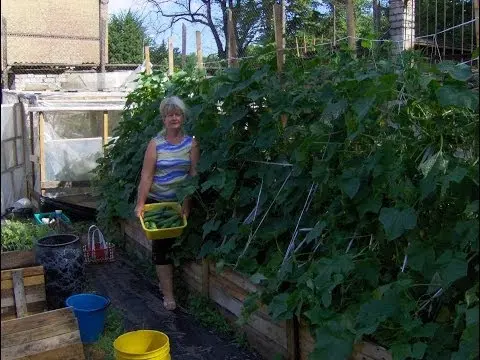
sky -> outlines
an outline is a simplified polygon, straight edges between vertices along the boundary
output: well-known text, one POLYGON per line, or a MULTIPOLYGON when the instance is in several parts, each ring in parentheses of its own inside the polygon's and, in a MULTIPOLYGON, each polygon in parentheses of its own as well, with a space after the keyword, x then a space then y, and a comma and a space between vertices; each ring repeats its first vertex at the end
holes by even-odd
MULTIPOLYGON (((174 47, 181 49, 181 40, 182 36, 181 31, 181 23, 176 23, 173 29, 159 35, 152 25, 155 24, 155 28, 159 26, 166 26, 170 19, 159 19, 156 14, 152 6, 147 4, 145 0, 110 0, 108 4, 109 15, 118 14, 130 9, 145 18, 145 25, 147 28, 147 35, 153 38, 156 43, 161 43, 163 39, 168 44, 168 37, 172 35, 174 47)), ((203 25, 192 24, 185 22, 187 33, 187 54, 196 53, 195 35, 195 31, 200 31, 202 34, 202 43, 203 55, 207 55, 218 52, 214 40, 209 28, 203 25)))

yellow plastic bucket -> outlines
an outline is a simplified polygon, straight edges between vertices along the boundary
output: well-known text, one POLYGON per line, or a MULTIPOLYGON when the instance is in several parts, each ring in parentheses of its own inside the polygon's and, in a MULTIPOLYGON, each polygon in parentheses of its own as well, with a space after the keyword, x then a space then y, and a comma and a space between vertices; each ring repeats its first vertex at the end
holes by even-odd
POLYGON ((168 336, 161 332, 152 330, 139 330, 126 333, 118 337, 114 342, 115 356, 116 360, 171 360, 170 353, 169 339, 168 336))

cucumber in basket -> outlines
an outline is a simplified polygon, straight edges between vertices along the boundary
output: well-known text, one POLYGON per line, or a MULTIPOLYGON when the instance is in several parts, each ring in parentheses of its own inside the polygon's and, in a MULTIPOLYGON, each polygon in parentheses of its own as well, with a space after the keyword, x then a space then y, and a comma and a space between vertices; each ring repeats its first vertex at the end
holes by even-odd
POLYGON ((143 217, 144 224, 146 228, 150 230, 171 228, 181 226, 183 222, 182 218, 180 214, 174 210, 170 208, 162 208, 160 209, 145 211, 143 217))

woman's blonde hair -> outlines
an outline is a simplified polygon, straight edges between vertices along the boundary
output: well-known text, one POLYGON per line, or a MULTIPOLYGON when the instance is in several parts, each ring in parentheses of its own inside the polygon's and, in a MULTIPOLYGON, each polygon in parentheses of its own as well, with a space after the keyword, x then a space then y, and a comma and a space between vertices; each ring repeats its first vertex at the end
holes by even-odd
POLYGON ((174 110, 179 110, 181 111, 184 118, 185 118, 186 114, 186 106, 182 100, 179 97, 175 96, 172 96, 164 98, 160 104, 160 115, 164 120, 168 113, 174 110))
MULTIPOLYGON (((169 112, 176 110, 180 110, 182 113, 185 122, 186 112, 186 106, 180 98, 176 96, 171 96, 163 99, 159 107, 161 119, 165 119, 169 112)), ((161 135, 164 136, 166 135, 166 130, 164 127, 160 132, 161 135)), ((184 134, 183 124, 180 133, 184 134)))

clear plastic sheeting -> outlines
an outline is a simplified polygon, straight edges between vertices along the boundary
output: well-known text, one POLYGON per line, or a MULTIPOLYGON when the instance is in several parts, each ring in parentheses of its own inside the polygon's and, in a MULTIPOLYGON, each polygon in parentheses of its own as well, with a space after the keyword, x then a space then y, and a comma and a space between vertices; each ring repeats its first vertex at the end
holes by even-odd
MULTIPOLYGON (((44 136, 46 181, 84 181, 91 180, 93 175, 91 172, 97 165, 96 160, 103 155, 103 140, 101 136, 103 130, 102 123, 102 114, 97 112, 62 112, 60 113, 46 113, 45 118, 45 132, 44 136)), ((113 112, 109 118, 109 134, 118 123, 120 116, 120 112, 113 112)))

